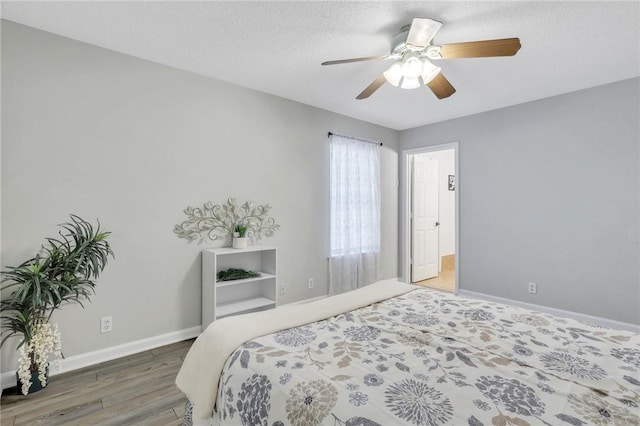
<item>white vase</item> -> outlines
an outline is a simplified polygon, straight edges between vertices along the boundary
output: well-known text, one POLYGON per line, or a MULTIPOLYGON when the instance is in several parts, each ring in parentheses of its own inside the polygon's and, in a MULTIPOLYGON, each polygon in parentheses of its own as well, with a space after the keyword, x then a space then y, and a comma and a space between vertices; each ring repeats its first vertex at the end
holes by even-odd
POLYGON ((247 237, 234 237, 232 243, 232 247, 236 249, 246 248, 247 246, 247 237))

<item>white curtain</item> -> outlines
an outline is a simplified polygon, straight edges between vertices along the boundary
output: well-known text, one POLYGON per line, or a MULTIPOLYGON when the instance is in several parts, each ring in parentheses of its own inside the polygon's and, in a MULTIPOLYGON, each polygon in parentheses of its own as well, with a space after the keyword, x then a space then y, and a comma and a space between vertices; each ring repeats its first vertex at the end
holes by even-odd
POLYGON ((335 135, 331 136, 330 145, 330 241, 331 251, 329 261, 329 294, 340 293, 378 281, 380 277, 380 145, 376 143, 335 135))

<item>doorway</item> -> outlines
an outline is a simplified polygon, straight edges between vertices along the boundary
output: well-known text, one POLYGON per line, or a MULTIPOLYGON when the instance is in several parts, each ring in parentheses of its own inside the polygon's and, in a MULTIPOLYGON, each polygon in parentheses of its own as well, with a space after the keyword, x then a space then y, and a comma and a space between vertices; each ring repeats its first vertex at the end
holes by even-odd
POLYGON ((457 293, 459 277, 458 224, 459 190, 458 167, 458 142, 404 151, 402 155, 401 185, 404 187, 400 194, 403 198, 401 219, 404 238, 402 250, 404 281, 450 292, 457 293))

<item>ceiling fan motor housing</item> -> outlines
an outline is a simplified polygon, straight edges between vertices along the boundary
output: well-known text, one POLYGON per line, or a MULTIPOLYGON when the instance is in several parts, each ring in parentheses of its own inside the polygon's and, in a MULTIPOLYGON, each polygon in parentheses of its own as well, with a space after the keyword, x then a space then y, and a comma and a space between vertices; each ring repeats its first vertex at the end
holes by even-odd
POLYGON ((407 38, 409 31, 409 25, 405 25, 407 26, 402 27, 401 32, 394 37, 392 41, 391 50, 391 54, 396 55, 401 55, 408 49, 406 43, 407 38))
POLYGON ((397 35, 393 38, 391 48, 391 55, 396 56, 399 58, 404 58, 404 54, 408 51, 414 52, 418 51, 421 52, 420 56, 429 58, 430 59, 442 59, 440 54, 441 46, 431 44, 425 48, 417 48, 407 45, 406 41, 409 33, 410 25, 405 25, 397 35))

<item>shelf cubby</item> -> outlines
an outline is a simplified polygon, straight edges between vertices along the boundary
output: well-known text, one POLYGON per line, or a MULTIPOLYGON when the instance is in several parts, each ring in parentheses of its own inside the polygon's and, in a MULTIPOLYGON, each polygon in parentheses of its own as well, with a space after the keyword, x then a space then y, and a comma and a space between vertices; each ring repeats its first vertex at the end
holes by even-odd
POLYGON ((256 245, 242 249, 224 248, 205 249, 202 253, 202 330, 217 319, 228 316, 261 310, 274 308, 277 304, 277 275, 276 248, 272 247, 256 245), (228 268, 238 268, 258 272, 259 277, 228 281, 217 281, 217 273, 228 268))

